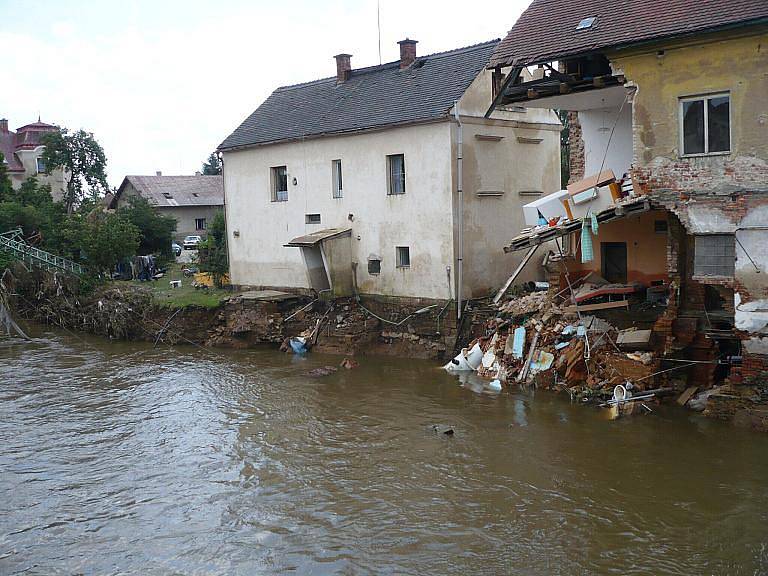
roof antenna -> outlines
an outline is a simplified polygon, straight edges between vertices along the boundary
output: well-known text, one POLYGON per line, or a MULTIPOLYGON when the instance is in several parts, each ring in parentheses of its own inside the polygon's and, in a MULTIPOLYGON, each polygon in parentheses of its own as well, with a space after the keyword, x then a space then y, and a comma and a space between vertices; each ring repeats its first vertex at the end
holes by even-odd
POLYGON ((380 0, 377 0, 377 19, 378 41, 378 45, 379 65, 383 64, 382 63, 381 48, 381 38, 380 15, 380 0))

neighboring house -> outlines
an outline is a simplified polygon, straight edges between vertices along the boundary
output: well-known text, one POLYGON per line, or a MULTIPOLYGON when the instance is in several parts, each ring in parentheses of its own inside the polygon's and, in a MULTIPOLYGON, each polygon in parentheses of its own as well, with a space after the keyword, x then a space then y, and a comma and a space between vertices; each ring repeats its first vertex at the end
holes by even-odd
POLYGON ((222 143, 231 278, 234 284, 289 289, 331 290, 334 295, 361 294, 446 300, 482 296, 503 282, 520 259, 499 250, 499 240, 521 225, 520 206, 531 198, 560 188, 560 122, 552 111, 530 111, 517 107, 497 111, 489 118, 482 117, 492 100, 495 76, 485 68, 497 40, 429 56, 416 56, 416 40, 400 41, 400 61, 352 70, 348 53, 336 55, 336 76, 277 89, 222 143), (457 162, 459 125, 463 133, 463 178, 457 162), (461 294, 457 294, 457 275, 463 275, 461 294), (460 124, 453 113, 457 102, 460 124), (463 259, 459 249, 463 233, 463 259))
MULTIPOLYGON (((601 226, 592 264, 582 265, 574 252, 564 262, 574 273, 602 272, 647 284, 665 282, 670 288, 670 306, 655 326, 664 352, 707 362, 694 371, 694 385, 713 381, 717 361, 732 356, 744 356, 741 375, 754 375, 768 368, 768 101, 768 4, 763 0, 723 0, 704 2, 689 0, 634 0, 626 3, 607 0, 534 0, 493 53, 490 66, 510 69, 494 104, 502 106, 518 105, 531 109, 552 108, 570 111, 571 182, 610 168, 618 178, 627 173, 637 196, 646 195, 646 211, 629 217, 623 209, 617 220, 601 226)), ((515 240, 522 249, 527 242, 515 240)))
POLYGON ((49 184, 54 200, 61 200, 66 184, 63 171, 59 169, 54 170, 51 174, 47 173, 43 160, 44 147, 40 144, 44 134, 56 131, 57 127, 40 121, 20 127, 14 132, 9 130, 8 120, 3 118, 0 122, 0 151, 3 156, 13 188, 18 189, 25 180, 31 177, 36 177, 40 183, 49 184))
POLYGON ((224 202, 222 177, 196 174, 191 176, 164 176, 159 172, 154 176, 126 176, 111 200, 110 208, 117 208, 127 205, 129 197, 137 195, 143 197, 163 215, 175 218, 177 222, 175 239, 182 240, 188 234, 206 236, 206 231, 217 211, 222 210, 224 202))

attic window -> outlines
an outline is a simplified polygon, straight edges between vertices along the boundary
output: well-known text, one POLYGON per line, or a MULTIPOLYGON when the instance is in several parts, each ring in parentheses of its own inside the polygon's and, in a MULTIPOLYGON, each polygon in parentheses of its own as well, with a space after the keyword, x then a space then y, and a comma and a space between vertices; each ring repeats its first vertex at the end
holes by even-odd
POLYGON ((167 199, 173 199, 173 198, 172 194, 167 192, 163 192, 163 196, 167 199))
POLYGON ((194 193, 193 191, 192 195, 193 197, 197 197, 199 196, 198 193, 194 193))
POLYGON ((582 30, 591 28, 596 21, 596 17, 588 17, 581 20, 577 25, 576 30, 582 30))

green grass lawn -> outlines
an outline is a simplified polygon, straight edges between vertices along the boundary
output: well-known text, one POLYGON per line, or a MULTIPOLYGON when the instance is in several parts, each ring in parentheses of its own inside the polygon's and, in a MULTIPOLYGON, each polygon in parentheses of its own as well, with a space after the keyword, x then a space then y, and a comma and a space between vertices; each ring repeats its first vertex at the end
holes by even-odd
POLYGON ((232 295, 231 290, 210 288, 206 289, 195 289, 192 285, 194 279, 190 277, 185 277, 182 272, 182 265, 177 262, 168 266, 166 274, 158 280, 145 282, 135 281, 117 281, 116 284, 128 284, 150 289, 157 304, 171 308, 182 308, 188 306, 199 306, 209 308, 216 308, 224 298, 232 295), (181 288, 171 288, 170 280, 181 280, 182 284, 181 288))

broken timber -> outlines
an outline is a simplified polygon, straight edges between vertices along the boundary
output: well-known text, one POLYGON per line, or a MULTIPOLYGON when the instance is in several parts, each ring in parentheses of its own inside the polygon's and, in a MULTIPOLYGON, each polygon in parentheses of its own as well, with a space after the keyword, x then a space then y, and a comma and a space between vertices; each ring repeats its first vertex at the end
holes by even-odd
POLYGON ((504 285, 499 291, 494 298, 493 303, 497 304, 501 299, 530 260, 541 244, 537 244, 530 247, 529 251, 525 255, 518 266, 513 273, 508 279, 504 285))
MULTIPOLYGON (((556 226, 537 228, 521 234, 514 238, 509 245, 503 248, 506 253, 527 249, 569 234, 581 231, 583 221, 579 220, 568 220, 556 226)), ((597 221, 601 224, 648 211, 652 209, 650 200, 644 196, 631 198, 620 203, 615 204, 595 214, 597 221)))

